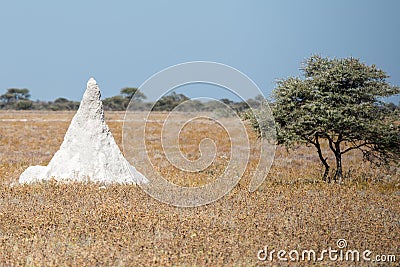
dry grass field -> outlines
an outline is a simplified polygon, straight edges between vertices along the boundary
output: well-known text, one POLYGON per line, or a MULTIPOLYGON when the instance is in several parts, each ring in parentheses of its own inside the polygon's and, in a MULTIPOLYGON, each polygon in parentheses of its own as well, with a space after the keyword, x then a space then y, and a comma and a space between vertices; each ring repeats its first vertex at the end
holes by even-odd
MULTIPOLYGON (((258 150, 253 148, 248 168, 243 178, 235 189, 217 202, 196 208, 179 208, 164 204, 151 198, 137 186, 121 185, 102 187, 98 184, 62 184, 51 182, 32 185, 18 185, 18 178, 24 169, 31 165, 46 165, 61 144, 68 125, 74 114, 70 112, 18 112, 0 111, 0 266, 271 266, 301 265, 398 266, 400 259, 400 171, 395 169, 373 168, 355 152, 344 157, 347 178, 344 184, 326 184, 320 181, 321 169, 318 159, 312 148, 302 147, 288 154, 284 148, 278 147, 274 163, 266 180, 256 192, 248 193, 249 177, 256 163, 258 150), (320 251, 331 247, 335 250, 337 239, 346 239, 348 249, 372 250, 371 259, 378 255, 396 255, 396 263, 330 261, 326 256, 323 262, 288 262, 278 261, 275 254, 274 261, 260 261, 257 257, 258 251, 266 246, 272 250, 311 250, 320 251)), ((189 158, 196 159, 199 155, 196 145, 200 139, 211 135, 219 146, 215 162, 204 171, 196 174, 185 174, 166 162, 159 140, 155 137, 149 144, 152 161, 156 169, 174 183, 186 186, 197 186, 208 182, 223 172, 229 153, 229 144, 225 131, 217 128, 208 131, 189 127, 182 132, 181 141, 187 144, 182 150, 189 158)), ((118 144, 122 144, 122 112, 108 112, 105 118, 118 144)), ((161 123, 153 123, 150 130, 156 135, 160 132, 161 123)), ((253 145, 257 143, 256 137, 249 131, 251 141, 253 145)))

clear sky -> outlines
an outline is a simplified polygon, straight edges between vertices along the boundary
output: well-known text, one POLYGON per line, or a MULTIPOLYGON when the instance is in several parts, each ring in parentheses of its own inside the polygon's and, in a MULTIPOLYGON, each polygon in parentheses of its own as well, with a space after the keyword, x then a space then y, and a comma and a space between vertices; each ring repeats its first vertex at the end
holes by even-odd
POLYGON ((387 72, 391 77, 389 81, 393 84, 400 85, 400 1, 337 0, 333 1, 256 1, 160 1, 20 1, 0 1, 0 94, 12 87, 31 89, 32 99, 53 100, 58 97, 80 100, 89 77, 94 76, 99 84, 104 97, 116 95, 122 87, 131 86, 138 87, 153 74, 174 64, 196 60, 221 62, 238 69, 247 75, 268 95, 274 87, 276 79, 299 74, 300 62, 314 53, 332 57, 357 57, 369 64, 375 64, 387 72))

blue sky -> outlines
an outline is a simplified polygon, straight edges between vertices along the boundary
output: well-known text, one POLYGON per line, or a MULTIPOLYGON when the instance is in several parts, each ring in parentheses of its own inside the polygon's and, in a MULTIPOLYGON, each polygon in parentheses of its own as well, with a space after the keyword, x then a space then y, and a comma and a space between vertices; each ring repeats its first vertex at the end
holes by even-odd
POLYGON ((104 97, 116 95, 122 87, 131 86, 137 87, 153 74, 172 65, 193 60, 214 61, 229 65, 245 73, 268 95, 274 87, 276 79, 300 74, 298 70, 300 62, 314 53, 332 57, 357 57, 369 64, 375 64, 389 74, 391 83, 400 85, 400 1, 227 1, 39 1, 1 1, 0 6, 0 94, 12 87, 31 89, 32 99, 53 100, 58 97, 80 100, 89 77, 94 76, 100 85, 104 97))

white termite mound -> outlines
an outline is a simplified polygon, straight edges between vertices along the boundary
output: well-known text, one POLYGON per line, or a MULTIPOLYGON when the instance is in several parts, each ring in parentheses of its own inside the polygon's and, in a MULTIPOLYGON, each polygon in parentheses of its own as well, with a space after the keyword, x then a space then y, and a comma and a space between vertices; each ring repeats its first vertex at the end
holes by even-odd
POLYGON ((61 146, 47 166, 32 166, 26 169, 20 176, 19 183, 30 183, 54 179, 57 181, 72 181, 85 182, 90 181, 108 184, 113 183, 129 184, 148 183, 147 179, 132 166, 126 160, 119 149, 104 119, 103 105, 100 99, 101 94, 98 85, 94 79, 90 78, 87 84, 87 88, 84 95, 77 112, 73 118, 64 138, 64 140, 61 146))

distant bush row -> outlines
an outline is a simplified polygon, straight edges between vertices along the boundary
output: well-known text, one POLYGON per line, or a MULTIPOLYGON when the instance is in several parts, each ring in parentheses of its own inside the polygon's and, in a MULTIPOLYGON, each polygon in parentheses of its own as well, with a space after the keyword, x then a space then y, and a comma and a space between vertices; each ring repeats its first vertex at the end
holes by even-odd
MULTIPOLYGON (((30 100, 31 95, 28 89, 11 88, 6 90, 6 94, 0 95, 0 109, 23 110, 50 110, 54 111, 65 110, 78 110, 80 102, 76 101, 69 100, 65 98, 58 98, 53 101, 43 101, 39 100, 35 101, 30 100)), ((109 110, 125 110, 127 107, 133 95, 135 95, 135 98, 140 102, 147 97, 139 91, 136 95, 135 94, 138 89, 129 87, 121 89, 120 94, 103 100, 104 109, 109 110)))
MULTIPOLYGON (((177 107, 177 110, 186 112, 197 111, 220 111, 222 117, 228 111, 221 104, 221 102, 235 111, 235 112, 240 113, 248 109, 249 105, 253 107, 258 107, 264 97, 258 96, 253 99, 249 99, 245 102, 235 102, 225 98, 218 101, 213 101, 203 102, 196 100, 187 101, 191 99, 183 94, 178 94, 174 92, 163 97, 156 102, 144 102, 146 96, 136 88, 131 87, 121 88, 119 95, 103 99, 103 105, 105 110, 112 111, 125 111, 133 97, 136 104, 129 107, 134 110, 148 110, 151 108, 156 111, 170 111, 177 107)), ((53 101, 34 101, 30 100, 31 95, 28 89, 11 88, 4 94, 0 96, 0 109, 7 110, 50 110, 54 111, 75 110, 79 109, 79 102, 66 99, 67 98, 58 98, 53 101)))
POLYGON ((0 96, 0 109, 28 110, 76 110, 79 106, 79 102, 69 100, 65 98, 58 98, 54 101, 39 101, 41 100, 34 101, 30 100, 30 94, 29 89, 9 88, 6 93, 0 96))
MULTIPOLYGON (((264 98, 260 95, 253 99, 249 99, 245 102, 235 102, 226 98, 215 101, 203 102, 195 100, 186 102, 189 98, 183 94, 178 94, 174 92, 163 97, 154 104, 153 102, 142 102, 147 97, 136 88, 131 87, 121 88, 119 95, 103 99, 103 105, 105 110, 112 111, 125 111, 128 107, 130 101, 134 96, 135 105, 129 107, 134 110, 148 110, 153 107, 154 111, 170 111, 178 106, 177 110, 186 112, 197 111, 215 111, 220 109, 222 114, 227 110, 221 107, 221 102, 233 109, 236 113, 241 113, 247 110, 249 106, 257 108, 264 98), (185 103, 184 105, 179 105, 185 103)), ((30 100, 30 93, 28 89, 9 88, 6 93, 0 96, 0 109, 7 110, 48 110, 55 111, 78 110, 80 102, 69 100, 65 98, 58 98, 53 101, 34 101, 30 100)), ((387 106, 390 110, 400 110, 400 104, 388 103, 387 106)))

